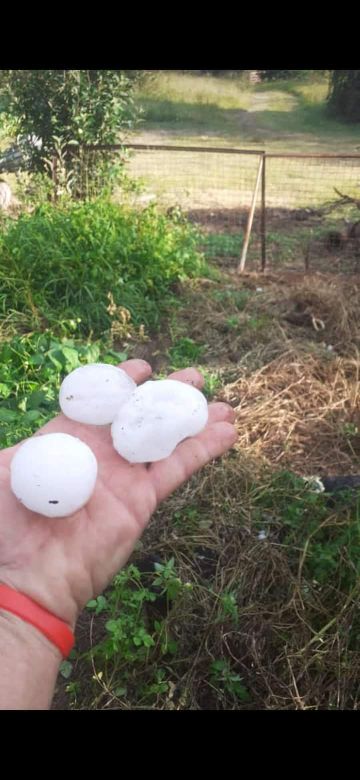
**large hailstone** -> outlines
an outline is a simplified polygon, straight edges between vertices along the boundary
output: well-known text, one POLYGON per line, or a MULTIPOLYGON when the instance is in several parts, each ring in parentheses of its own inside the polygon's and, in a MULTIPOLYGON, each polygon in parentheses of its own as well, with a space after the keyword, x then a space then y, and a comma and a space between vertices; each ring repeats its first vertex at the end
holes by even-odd
POLYGON ((148 381, 136 389, 129 400, 119 409, 111 428, 114 447, 121 456, 132 463, 154 462, 168 457, 182 440, 188 437, 197 435, 206 425, 208 418, 208 408, 206 399, 202 393, 194 387, 179 381, 167 379, 168 380, 148 381))
POLYGON ((20 446, 11 462, 10 470, 11 480, 11 490, 23 505, 32 511, 50 517, 63 517, 73 514, 85 505, 93 493, 97 475, 97 460, 91 449, 78 438, 62 433, 53 433, 37 436, 29 439, 20 446))
POLYGON ((88 424, 99 425, 111 424, 119 408, 130 396, 136 387, 135 382, 121 369, 111 365, 100 363, 95 363, 82 366, 76 369, 66 376, 60 388, 59 401, 61 409, 65 416, 75 421, 88 424))

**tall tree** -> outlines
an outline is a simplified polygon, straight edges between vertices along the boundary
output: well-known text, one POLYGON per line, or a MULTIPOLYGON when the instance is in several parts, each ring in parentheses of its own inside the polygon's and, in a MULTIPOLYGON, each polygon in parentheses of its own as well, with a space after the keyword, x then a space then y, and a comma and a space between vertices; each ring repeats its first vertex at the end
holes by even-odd
POLYGON ((332 70, 331 75, 330 88, 328 100, 329 112, 341 119, 354 122, 360 122, 360 70, 332 70))

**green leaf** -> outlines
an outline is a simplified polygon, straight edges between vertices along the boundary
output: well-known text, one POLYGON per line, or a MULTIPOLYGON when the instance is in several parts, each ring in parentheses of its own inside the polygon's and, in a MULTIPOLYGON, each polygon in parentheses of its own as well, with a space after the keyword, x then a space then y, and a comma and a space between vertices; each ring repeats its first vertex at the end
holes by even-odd
POLYGON ((122 686, 115 688, 114 692, 115 696, 119 697, 128 695, 127 694, 127 688, 125 687, 120 687, 122 686))
POLYGON ((107 362, 107 357, 109 356, 113 358, 120 363, 126 361, 128 356, 127 353, 123 352, 117 352, 113 350, 108 350, 108 351, 105 357, 105 362, 107 362))
POLYGON ((41 354, 35 354, 35 355, 31 357, 29 361, 31 365, 40 366, 45 362, 45 356, 41 354))
POLYGON ((96 603, 96 614, 100 614, 108 605, 107 599, 103 596, 101 595, 97 598, 96 603))
POLYGON ((63 354, 57 349, 53 349, 48 352, 48 356, 51 361, 56 368, 60 371, 62 371, 65 367, 65 362, 63 354))
POLYGON ((97 343, 93 343, 95 344, 87 345, 84 354, 87 363, 93 363, 98 362, 100 355, 100 347, 97 343))
POLYGON ((63 678, 68 679, 71 675, 73 668, 73 664, 67 660, 65 660, 61 663, 60 668, 60 674, 61 674, 63 678))
POLYGON ((36 390, 29 396, 27 405, 29 410, 34 410, 39 408, 39 406, 44 404, 48 401, 45 392, 42 390, 36 390))
POLYGON ((19 413, 16 411, 5 408, 0 408, 0 422, 10 423, 13 422, 19 417, 19 413))
POLYGON ((29 424, 34 422, 43 417, 42 412, 38 410, 28 410, 23 414, 22 418, 22 422, 26 424, 29 424))
POLYGON ((146 647, 150 647, 154 646, 155 643, 153 638, 148 634, 144 634, 146 635, 143 638, 143 643, 146 647))
POLYGON ((109 620, 105 625, 106 630, 107 630, 111 633, 116 633, 118 629, 118 625, 117 621, 113 620, 109 620))
POLYGON ((63 346, 61 350, 65 358, 66 368, 69 372, 80 366, 79 356, 77 350, 73 349, 69 347, 63 346))
POLYGON ((8 385, 4 383, 0 382, 0 397, 1 395, 4 399, 8 398, 11 393, 11 387, 8 385))

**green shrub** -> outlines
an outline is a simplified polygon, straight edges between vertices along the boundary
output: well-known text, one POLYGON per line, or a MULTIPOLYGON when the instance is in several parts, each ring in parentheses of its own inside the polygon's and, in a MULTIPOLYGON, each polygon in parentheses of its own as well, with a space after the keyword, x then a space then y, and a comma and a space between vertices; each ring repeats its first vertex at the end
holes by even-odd
POLYGON ((31 315, 33 326, 38 329, 45 324, 54 327, 63 319, 80 319, 80 332, 97 336, 110 327, 112 320, 108 296, 111 292, 115 304, 129 310, 133 325, 158 326, 160 316, 170 303, 174 283, 200 274, 205 266, 196 248, 198 239, 194 228, 186 223, 174 222, 157 212, 154 206, 140 212, 100 199, 89 203, 64 203, 56 208, 48 204, 40 206, 33 214, 22 214, 16 222, 9 221, 0 240, 0 317, 6 317, 11 309, 31 315))
POLYGON ((126 354, 117 353, 96 342, 83 342, 65 337, 59 340, 49 332, 42 334, 33 334, 27 337, 15 337, 10 341, 2 344, 0 350, 0 448, 13 445, 23 438, 30 435, 59 411, 58 394, 61 381, 66 374, 82 364, 100 361, 117 364, 126 358, 126 354))
POLYGON ((119 143, 121 132, 122 136, 135 126, 139 117, 139 109, 134 102, 133 91, 140 72, 115 70, 76 70, 66 69, 48 70, 0 70, 0 98, 6 118, 13 133, 22 137, 21 145, 32 171, 41 171, 51 176, 53 171, 53 157, 57 163, 57 174, 62 170, 61 177, 66 184, 66 189, 77 197, 86 197, 95 191, 100 192, 114 164, 119 159, 117 154, 109 150, 89 155, 82 148, 83 144, 111 144, 119 143), (41 139, 42 145, 39 149, 30 142, 33 136, 41 139))

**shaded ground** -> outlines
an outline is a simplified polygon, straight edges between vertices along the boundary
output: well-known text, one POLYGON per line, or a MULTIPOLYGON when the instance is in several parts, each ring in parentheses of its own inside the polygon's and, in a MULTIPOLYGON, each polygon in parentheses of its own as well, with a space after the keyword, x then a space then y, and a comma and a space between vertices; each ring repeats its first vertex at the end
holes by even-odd
MULTIPOLYGON (((308 271, 315 273, 356 275, 360 270, 360 228, 354 237, 348 237, 344 216, 335 212, 324 216, 320 209, 292 209, 267 207, 266 212, 266 254, 267 272, 274 271, 278 272, 292 271, 302 273, 308 271)), ((249 209, 222 209, 192 209, 186 213, 188 218, 199 227, 205 237, 203 247, 206 253, 216 257, 222 268, 233 270, 239 262, 249 213, 249 209)), ((254 218, 248 254, 246 270, 257 271, 261 266, 261 231, 259 210, 254 218)), ((346 213, 352 226, 357 224, 358 210, 351 209, 346 213)))

